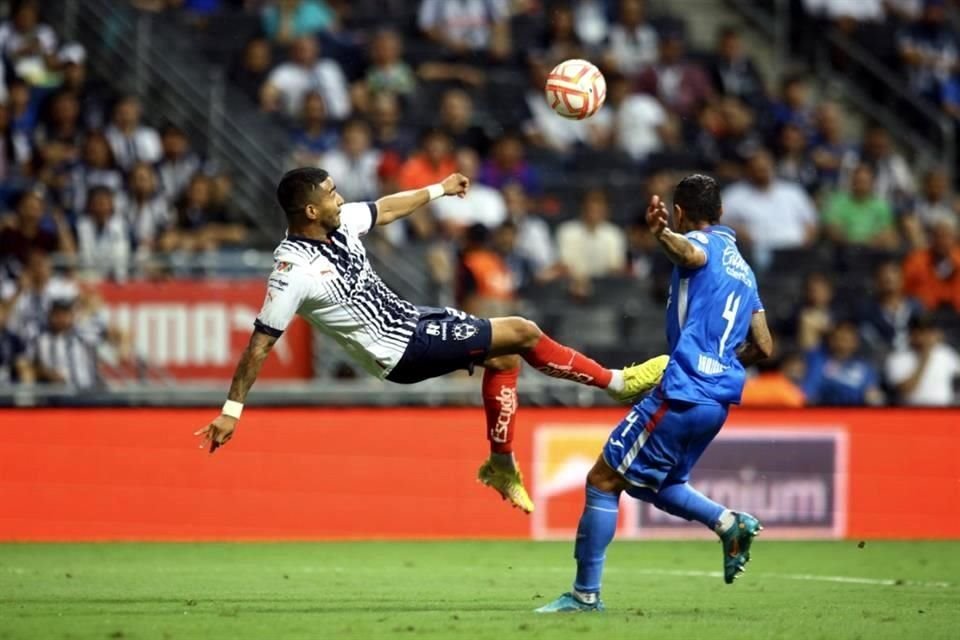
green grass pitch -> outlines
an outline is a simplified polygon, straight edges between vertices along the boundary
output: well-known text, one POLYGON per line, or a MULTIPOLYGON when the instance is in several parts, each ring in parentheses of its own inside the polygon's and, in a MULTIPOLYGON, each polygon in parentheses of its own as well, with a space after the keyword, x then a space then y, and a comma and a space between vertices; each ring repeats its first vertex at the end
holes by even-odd
POLYGON ((537 616, 530 611, 569 588, 573 571, 571 543, 495 542, 203 544, 0 544, 0 639, 93 638, 221 638, 228 639, 343 638, 450 638, 467 639, 546 638, 755 639, 920 638, 924 640, 960 638, 960 542, 947 543, 821 542, 769 542, 760 538, 754 548, 754 558, 745 577, 729 587, 716 575, 722 559, 718 544, 707 542, 619 542, 610 547, 604 594, 608 613, 565 616, 537 616))

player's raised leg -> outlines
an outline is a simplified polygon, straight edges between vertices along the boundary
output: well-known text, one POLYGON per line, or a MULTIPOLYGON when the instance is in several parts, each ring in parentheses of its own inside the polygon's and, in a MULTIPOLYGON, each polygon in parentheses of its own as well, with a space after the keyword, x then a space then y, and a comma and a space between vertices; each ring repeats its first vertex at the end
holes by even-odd
POLYGON ((527 513, 531 513, 535 508, 524 486, 522 475, 514 457, 512 446, 516 416, 519 407, 517 385, 522 359, 514 354, 487 359, 483 364, 485 368, 482 386, 482 393, 488 438, 491 454, 478 471, 478 481, 494 489, 506 500, 527 513))
POLYGON ((619 400, 627 401, 658 385, 668 361, 667 356, 658 356, 643 363, 620 370, 611 370, 573 349, 557 342, 548 336, 532 321, 518 317, 504 317, 491 319, 492 331, 491 356, 517 354, 539 371, 549 376, 573 381, 607 390, 610 395, 619 400))

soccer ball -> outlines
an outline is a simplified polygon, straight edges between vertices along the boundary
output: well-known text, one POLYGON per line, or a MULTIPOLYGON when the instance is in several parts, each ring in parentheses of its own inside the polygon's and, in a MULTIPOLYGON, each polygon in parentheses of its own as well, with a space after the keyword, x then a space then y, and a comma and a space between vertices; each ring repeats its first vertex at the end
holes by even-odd
POLYGON ((588 61, 579 59, 570 59, 560 63, 548 74, 545 90, 546 100, 552 110, 563 118, 580 120, 590 117, 598 111, 604 103, 606 96, 606 81, 598 68, 588 61))

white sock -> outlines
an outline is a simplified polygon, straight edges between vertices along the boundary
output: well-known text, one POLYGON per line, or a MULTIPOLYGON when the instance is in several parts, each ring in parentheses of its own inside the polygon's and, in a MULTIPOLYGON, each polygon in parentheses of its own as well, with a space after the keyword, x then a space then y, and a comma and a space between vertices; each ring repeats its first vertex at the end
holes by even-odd
POLYGON ((610 383, 608 384, 607 389, 616 392, 622 392, 625 386, 623 369, 613 369, 610 383))
POLYGON ((595 604, 598 599, 598 593, 583 592, 573 589, 573 594, 576 599, 585 604, 595 604))
POLYGON ((718 534, 722 534, 728 531, 736 523, 736 517, 735 513, 726 508, 718 520, 715 529, 718 534))

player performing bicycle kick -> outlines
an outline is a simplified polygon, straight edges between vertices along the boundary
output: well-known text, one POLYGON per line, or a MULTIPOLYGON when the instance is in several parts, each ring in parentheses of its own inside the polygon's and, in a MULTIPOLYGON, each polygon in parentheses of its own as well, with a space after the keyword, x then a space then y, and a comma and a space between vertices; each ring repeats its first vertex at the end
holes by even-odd
POLYGON ((491 454, 478 470, 478 481, 496 490, 515 506, 530 514, 534 509, 511 449, 518 402, 516 389, 522 359, 546 375, 600 388, 624 403, 657 385, 669 360, 664 355, 621 370, 612 370, 545 335, 535 323, 520 317, 479 318, 455 309, 417 306, 398 297, 374 272, 361 239, 376 225, 384 225, 403 218, 438 197, 466 197, 471 183, 466 177, 456 173, 429 187, 389 195, 369 203, 344 203, 332 177, 320 168, 297 168, 285 174, 277 187, 277 199, 288 220, 287 236, 276 249, 264 304, 255 322, 251 339, 238 363, 222 413, 207 426, 195 432, 213 452, 233 437, 248 393, 273 346, 296 314, 333 339, 365 370, 376 377, 400 384, 411 384, 466 368, 483 367, 482 395, 491 454))

